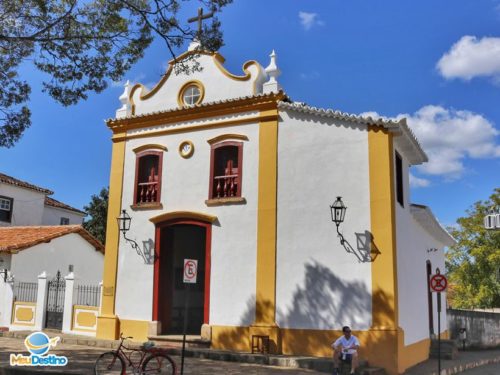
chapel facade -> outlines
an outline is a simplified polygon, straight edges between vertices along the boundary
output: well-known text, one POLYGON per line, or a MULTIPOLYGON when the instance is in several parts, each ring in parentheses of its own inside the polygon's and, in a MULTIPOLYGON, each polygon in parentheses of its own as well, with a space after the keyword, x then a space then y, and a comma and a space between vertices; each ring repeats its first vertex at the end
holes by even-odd
MULTIPOLYGON (((188 75, 174 72, 174 60, 155 88, 127 85, 114 119, 107 120, 113 143, 102 303, 96 337, 115 339, 121 332, 138 340, 181 333, 186 290, 183 280, 184 259, 198 260, 197 283, 190 286, 188 332, 208 339, 212 348, 251 351, 252 336, 268 336, 272 353, 331 356, 330 343, 339 336, 343 325, 349 325, 362 343, 361 357, 395 375, 428 357, 431 336, 438 334, 435 296, 428 292, 428 278, 437 266, 444 272, 443 247, 454 243, 426 206, 410 204, 409 195, 409 166, 427 162, 427 156, 406 123, 357 116, 293 101, 278 84, 279 71, 274 52, 266 69, 254 60, 244 64, 242 76, 227 72, 221 54, 203 51, 194 42, 179 62, 195 54, 202 69, 188 75), (332 221, 330 206, 339 196, 348 208, 338 234, 332 221), (139 245, 135 248, 120 234, 116 219, 125 209, 132 220, 127 236, 139 245)), ((446 312, 441 312, 441 327, 446 327, 446 312)))

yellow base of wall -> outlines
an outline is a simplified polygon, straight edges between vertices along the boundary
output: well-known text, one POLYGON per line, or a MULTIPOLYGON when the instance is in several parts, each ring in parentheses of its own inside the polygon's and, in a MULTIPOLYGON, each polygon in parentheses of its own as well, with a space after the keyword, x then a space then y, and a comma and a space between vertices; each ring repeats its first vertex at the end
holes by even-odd
MULTIPOLYGON (((262 332, 263 327, 247 327, 211 326, 212 332, 212 349, 218 349, 250 352, 251 348, 251 334, 269 334, 271 342, 274 334, 278 339, 277 343, 281 343, 281 353, 287 355, 307 355, 321 357, 332 357, 333 353, 331 345, 334 340, 343 334, 340 330, 278 329, 278 327, 268 332, 262 332)), ((357 336, 361 343, 360 356, 374 366, 384 368, 389 375, 401 374, 408 368, 427 359, 429 354, 430 339, 426 339, 407 346, 400 344, 405 342, 403 329, 373 328, 366 331, 352 331, 357 336)))
POLYGON ((96 338, 103 339, 109 339, 114 340, 119 337, 119 321, 117 317, 113 315, 100 315, 97 319, 97 325, 96 338))
POLYGON ((148 340, 149 327, 150 323, 149 321, 133 320, 124 320, 120 319, 120 331, 123 332, 123 336, 128 336, 132 337, 132 341, 143 342, 148 340))

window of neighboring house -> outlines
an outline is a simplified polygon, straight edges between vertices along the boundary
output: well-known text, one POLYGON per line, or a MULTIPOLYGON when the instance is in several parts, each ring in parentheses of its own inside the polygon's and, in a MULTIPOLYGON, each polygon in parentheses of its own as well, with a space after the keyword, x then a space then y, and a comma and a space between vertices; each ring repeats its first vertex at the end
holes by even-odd
POLYGON ((134 205, 141 205, 160 202, 162 163, 162 153, 154 151, 145 151, 137 154, 134 196, 134 205))
POLYGON ((69 218, 61 217, 60 220, 60 225, 69 225, 69 218))
POLYGON ((400 155, 396 152, 395 154, 396 180, 396 190, 397 200, 400 205, 404 207, 404 200, 403 179, 403 172, 402 159, 400 155))
POLYGON ((12 214, 13 199, 11 198, 0 196, 0 221, 7 222, 11 222, 12 214))
POLYGON ((242 158, 243 142, 228 141, 212 145, 211 154, 210 184, 209 191, 209 199, 218 199, 236 197, 241 197, 242 173, 242 158))

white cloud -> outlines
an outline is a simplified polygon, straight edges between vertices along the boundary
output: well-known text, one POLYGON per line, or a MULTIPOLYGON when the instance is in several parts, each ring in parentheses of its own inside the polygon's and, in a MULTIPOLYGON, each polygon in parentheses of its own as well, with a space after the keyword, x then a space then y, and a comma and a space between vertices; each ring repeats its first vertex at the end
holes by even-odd
POLYGON ((409 176, 409 180, 410 186, 416 188, 423 187, 427 187, 430 185, 430 181, 426 179, 417 177, 410 173, 409 176))
POLYGON ((324 22, 320 20, 317 13, 311 13, 300 11, 299 12, 299 17, 301 25, 303 26, 305 30, 310 30, 314 25, 323 26, 324 22))
POLYGON ((469 80, 475 77, 491 77, 497 84, 500 80, 500 37, 484 37, 479 39, 474 36, 463 36, 460 40, 453 45, 449 51, 444 54, 438 62, 436 66, 441 75, 447 79, 459 78, 465 80, 469 80))
MULTIPOLYGON (((461 177, 465 170, 464 161, 468 158, 476 159, 500 157, 500 145, 496 139, 500 133, 491 122, 481 115, 470 111, 462 110, 447 109, 440 106, 429 105, 423 107, 413 114, 400 114, 396 118, 406 117, 409 125, 429 157, 429 162, 416 167, 418 171, 424 174, 444 177, 446 179, 456 179, 461 177)), ((362 116, 381 117, 376 112, 365 112, 362 116)))

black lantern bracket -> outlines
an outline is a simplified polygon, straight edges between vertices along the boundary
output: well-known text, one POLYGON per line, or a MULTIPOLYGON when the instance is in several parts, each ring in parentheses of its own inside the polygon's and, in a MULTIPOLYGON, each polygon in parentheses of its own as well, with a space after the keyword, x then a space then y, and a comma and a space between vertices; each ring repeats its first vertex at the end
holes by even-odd
POLYGON ((139 256, 141 256, 144 260, 146 264, 147 260, 141 248, 138 243, 134 240, 126 236, 126 234, 130 229, 130 227, 132 219, 128 214, 125 209, 123 209, 120 216, 117 218, 119 229, 122 233, 123 234, 123 238, 129 243, 139 256))

